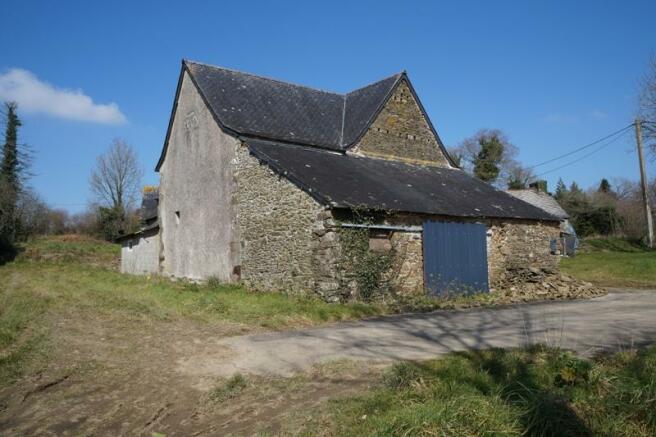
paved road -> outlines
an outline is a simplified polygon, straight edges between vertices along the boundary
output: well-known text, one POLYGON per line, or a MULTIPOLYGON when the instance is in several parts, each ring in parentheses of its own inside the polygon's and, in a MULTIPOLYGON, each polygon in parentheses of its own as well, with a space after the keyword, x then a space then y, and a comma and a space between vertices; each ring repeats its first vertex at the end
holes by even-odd
POLYGON ((178 363, 181 371, 226 376, 236 372, 265 375, 290 375, 296 372, 306 370, 316 363, 340 359, 383 361, 428 359, 453 351, 499 347, 513 347, 536 343, 542 343, 574 349, 583 354, 591 355, 602 349, 615 349, 656 340, 656 290, 648 291, 611 290, 609 295, 589 300, 530 304, 494 309, 476 309, 457 311, 439 311, 435 313, 388 316, 364 321, 341 323, 324 327, 274 333, 232 337, 218 340, 201 355, 189 357, 178 363))

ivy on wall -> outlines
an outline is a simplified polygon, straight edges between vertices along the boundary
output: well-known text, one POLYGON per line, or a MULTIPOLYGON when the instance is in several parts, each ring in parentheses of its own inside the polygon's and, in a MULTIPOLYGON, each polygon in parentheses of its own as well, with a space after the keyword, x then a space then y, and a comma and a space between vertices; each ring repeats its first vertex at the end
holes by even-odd
POLYGON ((369 301, 382 296, 388 292, 385 277, 385 273, 391 269, 394 255, 393 251, 382 253, 372 251, 369 247, 369 228, 341 228, 340 233, 340 239, 342 250, 342 270, 353 276, 357 289, 358 297, 364 301, 369 301))

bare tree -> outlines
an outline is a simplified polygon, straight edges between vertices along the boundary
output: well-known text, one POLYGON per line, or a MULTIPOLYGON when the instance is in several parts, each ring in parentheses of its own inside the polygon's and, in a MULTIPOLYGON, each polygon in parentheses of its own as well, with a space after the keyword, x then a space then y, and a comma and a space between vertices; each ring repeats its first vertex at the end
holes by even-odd
POLYGON ((106 152, 97 158, 96 168, 92 172, 90 179, 90 185, 91 191, 98 202, 104 206, 118 210, 124 213, 134 204, 139 193, 143 172, 138 163, 137 155, 132 146, 117 137, 106 152))
POLYGON ((99 225, 98 210, 90 206, 86 210, 72 215, 69 218, 67 226, 67 232, 97 236, 100 234, 99 225))
POLYGON ((50 209, 40 196, 32 190, 22 190, 18 195, 16 211, 17 225, 17 235, 21 240, 36 235, 42 235, 48 233, 48 217, 50 209))
POLYGON ((473 174, 476 160, 481 150, 481 144, 487 139, 496 137, 503 146, 503 150, 500 161, 498 165, 500 172, 494 183, 502 187, 506 182, 510 180, 519 165, 515 158, 518 153, 518 148, 509 141, 507 135, 498 129, 481 129, 472 136, 464 140, 457 146, 449 149, 450 154, 463 170, 473 174))
POLYGON ((652 158, 656 160, 656 55, 649 60, 647 72, 643 76, 640 81, 639 110, 639 116, 645 123, 642 125, 644 138, 651 153, 652 158))
POLYGON ((522 189, 527 187, 528 183, 532 181, 536 178, 534 172, 529 168, 525 168, 520 164, 516 162, 515 164, 509 164, 506 169, 507 178, 506 179, 507 187, 510 189, 522 189))

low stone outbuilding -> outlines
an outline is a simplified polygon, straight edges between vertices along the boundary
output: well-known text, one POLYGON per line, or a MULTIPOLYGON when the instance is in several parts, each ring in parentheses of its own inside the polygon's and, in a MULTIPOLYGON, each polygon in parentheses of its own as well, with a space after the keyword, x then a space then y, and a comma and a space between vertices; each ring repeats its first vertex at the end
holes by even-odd
POLYGON ((332 93, 184 60, 163 151, 156 168, 160 175, 159 208, 159 273, 169 276, 199 280, 214 277, 226 282, 241 281, 257 289, 320 295, 327 300, 346 300, 381 293, 421 293, 444 294, 454 290, 488 290, 509 267, 556 267, 557 258, 550 253, 549 241, 558 235, 560 219, 466 174, 451 161, 405 71, 346 94, 332 93))
POLYGON ((142 201, 142 205, 140 211, 140 216, 142 223, 141 229, 137 232, 120 237, 117 241, 121 244, 121 266, 120 268, 122 273, 142 274, 159 274, 159 257, 160 245, 158 215, 158 202, 159 198, 157 189, 149 189, 144 191, 142 201))
POLYGON ((552 195, 547 192, 547 181, 538 181, 530 184, 529 188, 521 189, 511 189, 507 190, 508 193, 547 212, 552 215, 560 219, 560 234, 558 239, 552 240, 551 244, 552 252, 556 252, 564 256, 574 256, 579 246, 579 241, 575 230, 569 219, 569 215, 552 195))

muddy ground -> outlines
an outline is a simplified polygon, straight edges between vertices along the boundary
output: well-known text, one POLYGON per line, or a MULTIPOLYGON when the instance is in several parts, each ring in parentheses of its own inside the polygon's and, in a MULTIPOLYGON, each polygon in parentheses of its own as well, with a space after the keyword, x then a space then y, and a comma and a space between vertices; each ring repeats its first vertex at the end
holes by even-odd
POLYGON ((89 319, 79 314, 68 314, 49 321, 53 341, 48 360, 11 386, 0 391, 0 435, 156 435, 160 433, 168 436, 284 434, 292 434, 308 416, 304 415, 329 399, 356 393, 375 382, 381 367, 336 363, 321 366, 290 378, 245 377, 246 385, 236 393, 229 393, 228 398, 215 399, 213 393, 225 384, 226 378, 217 376, 202 360, 207 356, 217 357, 216 341, 228 336, 238 334, 246 328, 231 324, 210 324, 182 320, 155 322, 89 319), (195 356, 199 366, 189 366, 195 356))

